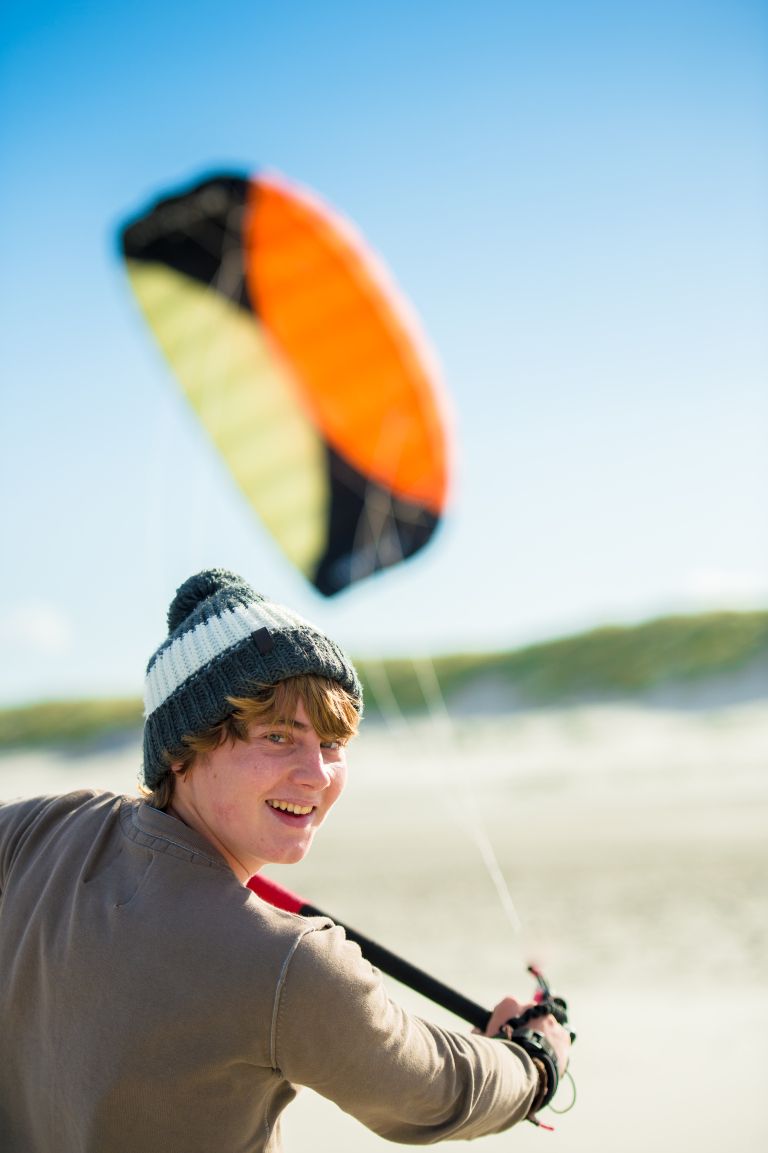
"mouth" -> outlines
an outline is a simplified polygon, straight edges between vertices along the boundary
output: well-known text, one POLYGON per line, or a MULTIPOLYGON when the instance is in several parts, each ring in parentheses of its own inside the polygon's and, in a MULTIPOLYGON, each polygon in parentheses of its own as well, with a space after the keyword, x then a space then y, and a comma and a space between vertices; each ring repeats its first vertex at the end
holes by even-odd
POLYGON ((313 813, 317 806, 313 805, 303 805, 288 801, 277 799, 268 799, 266 803, 272 810, 292 819, 299 819, 308 817, 313 813))

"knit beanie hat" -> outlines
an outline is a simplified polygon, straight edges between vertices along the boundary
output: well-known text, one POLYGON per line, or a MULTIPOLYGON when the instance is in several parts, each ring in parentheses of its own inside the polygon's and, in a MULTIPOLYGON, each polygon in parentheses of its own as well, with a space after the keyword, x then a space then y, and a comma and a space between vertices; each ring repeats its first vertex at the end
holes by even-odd
POLYGON ((337 682, 349 693, 362 713, 362 690, 352 663, 334 642, 292 611, 255 592, 243 579, 221 568, 196 573, 179 587, 168 611, 168 636, 149 660, 145 683, 143 780, 148 788, 154 788, 169 770, 162 753, 181 750, 183 736, 197 733, 220 722, 233 711, 227 697, 253 695, 256 685, 272 685, 296 675, 314 674, 337 682))

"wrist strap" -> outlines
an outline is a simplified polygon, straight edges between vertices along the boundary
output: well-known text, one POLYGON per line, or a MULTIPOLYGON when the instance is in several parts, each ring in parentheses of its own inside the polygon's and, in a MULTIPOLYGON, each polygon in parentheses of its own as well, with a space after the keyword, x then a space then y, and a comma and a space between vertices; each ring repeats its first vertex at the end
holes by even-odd
POLYGON ((544 1072, 544 1092, 540 1089, 531 1112, 534 1113, 548 1105, 556 1093, 559 1082, 557 1059, 554 1049, 542 1034, 528 1029, 517 1029, 507 1038, 524 1050, 544 1072))
POLYGON ((529 1118, 535 1116, 544 1105, 544 1100, 547 1094, 549 1085, 549 1080, 546 1067, 539 1057, 530 1057, 538 1073, 539 1081, 537 1092, 528 1114, 529 1118))

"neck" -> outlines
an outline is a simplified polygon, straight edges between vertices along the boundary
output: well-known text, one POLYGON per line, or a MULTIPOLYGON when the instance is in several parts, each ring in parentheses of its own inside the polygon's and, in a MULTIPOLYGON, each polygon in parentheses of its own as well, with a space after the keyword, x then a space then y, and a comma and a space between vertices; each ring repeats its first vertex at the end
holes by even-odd
MULTIPOLYGON (((183 804, 179 808, 171 801, 166 807, 165 812, 200 834, 221 854, 241 884, 245 885, 257 869, 249 869, 238 858, 234 857, 207 826, 205 822, 193 811, 183 804)), ((261 861, 257 866, 261 868, 261 861)))

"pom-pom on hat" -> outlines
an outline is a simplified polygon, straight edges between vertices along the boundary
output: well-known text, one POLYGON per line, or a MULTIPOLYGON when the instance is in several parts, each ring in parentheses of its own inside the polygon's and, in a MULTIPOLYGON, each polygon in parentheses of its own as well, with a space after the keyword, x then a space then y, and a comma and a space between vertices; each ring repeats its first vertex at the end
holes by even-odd
POLYGON ((179 587, 168 611, 168 637, 149 660, 145 683, 143 779, 148 788, 154 788, 169 770, 162 753, 181 751, 183 738, 220 722, 233 710, 227 698, 252 695, 257 685, 271 685, 296 675, 315 675, 337 681, 351 696, 362 713, 362 690, 353 665, 334 642, 292 611, 255 592, 243 579, 225 570, 213 569, 196 574, 179 587))

